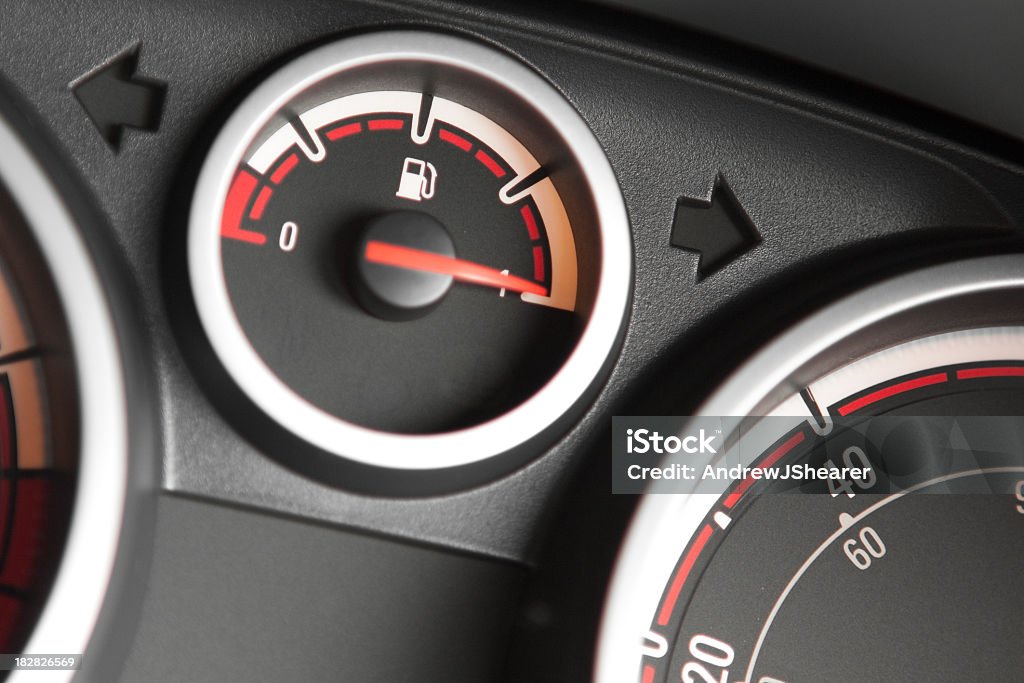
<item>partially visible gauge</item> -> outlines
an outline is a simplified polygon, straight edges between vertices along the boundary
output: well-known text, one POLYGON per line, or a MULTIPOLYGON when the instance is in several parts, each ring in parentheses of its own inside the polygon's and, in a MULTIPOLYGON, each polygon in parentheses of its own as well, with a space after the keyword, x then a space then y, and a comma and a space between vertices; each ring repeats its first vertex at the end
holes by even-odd
POLYGON ((936 267, 874 286, 804 321, 745 364, 699 411, 704 416, 761 416, 746 430, 760 442, 749 461, 754 469, 797 467, 863 467, 862 476, 799 489, 826 495, 759 495, 781 486, 748 474, 727 483, 724 495, 667 493, 655 485, 642 502, 620 555, 604 616, 597 658, 597 682, 742 681, 749 683, 887 680, 1016 680, 1024 665, 1024 590, 1020 568, 1024 562, 1024 326, 1024 256, 1004 256, 936 267))
POLYGON ((75 385, 66 333, 57 314, 60 306, 44 274, 32 272, 41 263, 33 251, 21 213, 6 189, 0 186, 0 649, 9 653, 21 652, 46 597, 61 552, 75 490, 74 479, 78 463, 75 385))
POLYGON ((441 469, 477 462, 511 451, 553 431, 593 390, 619 340, 631 285, 631 258, 627 218, 617 183, 599 144, 576 112, 549 83, 510 56, 467 40, 431 33, 395 32, 353 36, 311 51, 277 71, 250 94, 219 133, 198 179, 189 226, 189 269, 200 318, 219 360, 258 408, 294 434, 325 451, 367 465, 403 470, 441 469))
MULTIPOLYGON (((128 483, 127 428, 124 378, 112 317, 94 267, 66 205, 43 167, 5 116, 0 116, 0 650, 5 653, 82 654, 89 649, 108 594, 121 544, 128 483)), ((12 671, 7 680, 69 680, 73 671, 12 671)))

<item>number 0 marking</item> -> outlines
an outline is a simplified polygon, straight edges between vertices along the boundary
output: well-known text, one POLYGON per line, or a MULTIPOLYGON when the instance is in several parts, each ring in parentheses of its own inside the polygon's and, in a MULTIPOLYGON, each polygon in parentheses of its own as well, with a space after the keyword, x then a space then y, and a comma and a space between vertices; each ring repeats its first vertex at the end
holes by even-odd
POLYGON ((296 223, 289 221, 283 224, 280 234, 279 241, 279 246, 282 251, 289 252, 293 251, 297 242, 299 229, 296 223))
POLYGON ((668 651, 668 643, 666 638, 662 635, 652 630, 648 630, 644 636, 642 650, 645 656, 656 658, 662 658, 668 651))

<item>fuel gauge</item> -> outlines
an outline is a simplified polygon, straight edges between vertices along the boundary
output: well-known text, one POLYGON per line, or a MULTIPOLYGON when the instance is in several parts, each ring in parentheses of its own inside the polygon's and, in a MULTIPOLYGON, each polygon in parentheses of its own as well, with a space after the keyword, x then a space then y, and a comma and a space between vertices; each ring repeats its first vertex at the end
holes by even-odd
POLYGON ((428 33, 394 32, 352 37, 307 53, 271 76, 248 97, 221 132, 202 171, 192 209, 189 239, 190 271, 200 317, 222 364, 255 404, 282 425, 318 448, 362 463, 398 469, 438 469, 484 460, 554 434, 558 422, 591 394, 619 340, 630 289, 631 262, 628 223, 617 183, 601 148, 581 118, 550 84, 514 58, 467 40, 428 33))

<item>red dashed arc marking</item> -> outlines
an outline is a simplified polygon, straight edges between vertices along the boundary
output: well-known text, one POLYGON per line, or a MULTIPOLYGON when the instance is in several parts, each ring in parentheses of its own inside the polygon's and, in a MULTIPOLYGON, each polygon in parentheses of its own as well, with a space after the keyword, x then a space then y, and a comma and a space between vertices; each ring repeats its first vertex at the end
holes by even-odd
POLYGON ((916 389, 946 382, 949 378, 947 373, 943 372, 907 380, 885 387, 840 406, 837 411, 840 416, 846 416, 881 400, 916 389))
MULTIPOLYGON (((714 528, 709 524, 704 524, 688 550, 674 576, 657 618, 658 625, 664 626, 669 623, 681 592, 693 568, 714 532, 714 528)), ((770 467, 805 440, 804 432, 798 432, 761 461, 756 467, 763 468, 770 467)), ((742 481, 723 503, 727 509, 735 505, 755 481, 751 476, 742 481)))
MULTIPOLYGON (((541 236, 537 220, 531 207, 527 204, 520 207, 520 213, 531 241, 538 241, 541 236)), ((467 153, 473 149, 473 143, 461 136, 445 128, 439 128, 438 134, 439 139, 454 146, 467 153)), ((505 177, 507 173, 498 161, 485 151, 481 149, 474 154, 474 158, 498 178, 505 177)), ((533 247, 534 267, 534 279, 543 283, 545 276, 544 254, 542 247, 533 247)))
POLYGON ((486 152, 483 149, 476 151, 475 158, 489 170, 494 175, 498 178, 503 178, 506 174, 506 172, 496 160, 486 152))
POLYGON ((957 379, 964 380, 984 378, 1009 377, 1024 377, 1024 367, 1020 366, 995 366, 993 367, 984 367, 963 369, 956 372, 957 379))
POLYGON ((327 132, 326 136, 330 141, 334 141, 362 132, 362 123, 356 122, 337 127, 327 132))
POLYGON ((404 127, 404 121, 400 119, 376 119, 368 121, 368 127, 370 131, 391 130, 402 130, 404 127))
MULTIPOLYGON (((236 175, 229 189, 222 214, 221 237, 258 245, 265 245, 268 239, 262 233, 242 227, 243 218, 247 216, 249 220, 260 221, 274 192, 270 185, 260 185, 260 178, 248 170, 240 169, 236 175), (258 189, 255 201, 249 202, 258 189)), ((365 131, 399 131, 405 129, 405 119, 380 118, 367 121, 347 123, 326 131, 324 135, 328 141, 337 141, 365 131)), ((270 183, 276 186, 282 183, 301 161, 301 157, 293 152, 287 155, 268 176, 270 183)), ((495 157, 483 149, 477 149, 473 157, 498 179, 508 176, 506 169, 495 157)), ((541 239, 541 232, 538 220, 529 204, 520 207, 520 213, 531 241, 535 242, 541 239)), ((475 145, 468 139, 446 128, 438 128, 438 138, 469 154, 475 145)), ((544 247, 534 245, 532 251, 534 281, 544 282, 546 275, 544 247)))
POLYGON ((464 138, 452 132, 445 129, 440 129, 439 134, 439 138, 443 141, 452 144, 463 151, 468 152, 472 147, 472 143, 464 138))
POLYGON ((257 245, 262 245, 266 243, 266 238, 263 234, 241 228, 242 219, 250 198, 258 183, 256 176, 244 170, 240 170, 236 175, 229 189, 222 214, 221 225, 221 236, 257 245))
MULTIPOLYGON (((762 460, 756 467, 756 469, 766 469, 773 465, 797 446, 804 441, 805 437, 804 432, 798 432, 769 455, 762 460)), ((724 501, 723 505, 727 508, 733 508, 755 481, 752 476, 744 479, 728 497, 724 501)))
POLYGON ((261 219, 267 203, 271 197, 273 192, 269 186, 264 186, 260 191, 249 213, 249 218, 254 221, 258 221, 261 219))
MULTIPOLYGON (((267 240, 266 236, 259 232, 242 228, 242 222, 246 208, 259 183, 258 177, 244 169, 238 171, 229 189, 222 214, 220 233, 222 237, 257 245, 264 245, 267 240)), ((300 162, 298 154, 290 153, 269 176, 270 182, 278 186, 300 162)), ((257 221, 261 219, 273 192, 269 186, 262 186, 247 216, 250 220, 257 221)), ((331 130, 326 133, 328 140, 334 141, 361 132, 363 128, 361 123, 355 122, 331 130)), ((379 119, 368 122, 371 130, 400 130, 404 125, 403 121, 395 119, 379 119)))
POLYGON ((528 204, 521 207, 520 212, 525 224, 531 240, 538 240, 540 237, 539 229, 531 208, 528 204))
POLYGON ((291 153, 278 167, 271 175, 271 182, 275 184, 280 184, 285 178, 295 167, 299 162, 299 156, 295 153, 291 153))
POLYGON ((542 247, 538 246, 534 246, 533 249, 534 273, 534 279, 539 282, 543 282, 545 278, 545 274, 544 251, 542 247))
POLYGON ((713 533, 711 525, 705 524, 697 536, 686 555, 673 580, 658 616, 658 625, 663 626, 668 624, 682 588, 697 559, 713 533))

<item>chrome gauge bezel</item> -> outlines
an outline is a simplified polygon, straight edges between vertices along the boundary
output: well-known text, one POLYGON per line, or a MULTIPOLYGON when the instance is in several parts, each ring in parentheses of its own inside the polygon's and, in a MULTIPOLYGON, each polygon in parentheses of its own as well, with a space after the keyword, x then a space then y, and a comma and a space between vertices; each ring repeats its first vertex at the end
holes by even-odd
MULTIPOLYGON (((885 378, 958 362, 957 349, 972 349, 971 361, 1024 359, 1024 318, 1018 309, 1024 289, 1024 255, 1009 255, 983 258, 933 267, 888 280, 848 297, 816 313, 774 340, 738 369, 696 412, 703 417, 764 415, 792 419, 794 426, 813 417, 797 391, 807 386, 824 404, 870 386, 885 378)), ((606 683, 640 680, 642 660, 641 639, 652 623, 665 587, 669 583, 681 553, 720 498, 714 494, 661 494, 653 486, 640 503, 619 554, 603 614, 596 657, 595 682, 606 683)))
POLYGON ((392 31, 348 37, 313 50, 293 60, 265 80, 242 102, 219 133, 201 170, 191 208, 188 241, 188 266, 199 318, 215 352, 233 380, 259 409, 298 437, 328 453, 368 465, 399 470, 430 470, 463 466, 515 450, 547 433, 588 396, 609 366, 611 356, 620 341, 632 283, 632 260, 628 219, 618 183, 599 143, 578 113, 553 86, 527 66, 493 48, 463 38, 419 31, 392 31), (222 207, 239 160, 281 108, 315 86, 346 71, 414 61, 438 69, 455 69, 493 84, 538 112, 557 133, 582 169, 595 206, 601 262, 595 297, 584 332, 562 368, 535 394, 513 409, 487 422, 455 431, 424 435, 395 434, 366 428, 334 416, 308 402, 281 381, 255 352, 234 313, 223 274, 219 229, 222 207))
MULTIPOLYGON (((58 571, 42 612, 25 648, 26 653, 86 653, 111 585, 122 540, 129 488, 128 427, 125 377, 113 318, 99 277, 72 216, 43 167, 7 121, 0 117, 0 181, 11 195, 50 271, 70 335, 78 391, 77 406, 80 415, 79 456, 75 498, 69 529, 58 571)), ((7 681, 68 681, 75 671, 19 671, 13 671, 7 681)))

